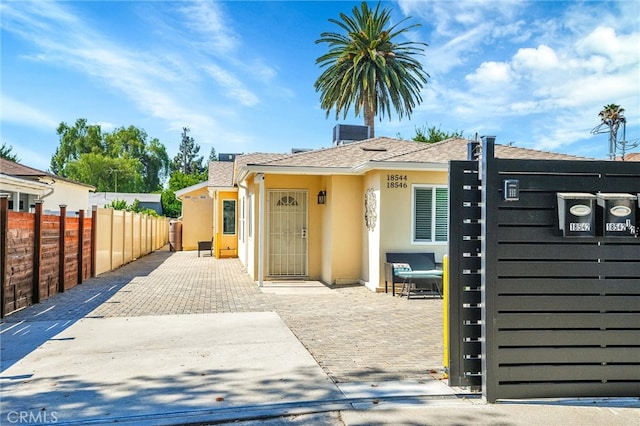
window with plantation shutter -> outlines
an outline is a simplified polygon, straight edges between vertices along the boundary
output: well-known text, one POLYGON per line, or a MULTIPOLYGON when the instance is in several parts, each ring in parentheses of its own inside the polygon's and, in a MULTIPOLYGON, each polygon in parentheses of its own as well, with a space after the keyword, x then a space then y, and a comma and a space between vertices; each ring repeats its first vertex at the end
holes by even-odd
POLYGON ((448 189, 444 187, 414 186, 413 201, 413 242, 448 242, 448 189))
POLYGON ((448 188, 435 188, 435 242, 448 242, 448 188))

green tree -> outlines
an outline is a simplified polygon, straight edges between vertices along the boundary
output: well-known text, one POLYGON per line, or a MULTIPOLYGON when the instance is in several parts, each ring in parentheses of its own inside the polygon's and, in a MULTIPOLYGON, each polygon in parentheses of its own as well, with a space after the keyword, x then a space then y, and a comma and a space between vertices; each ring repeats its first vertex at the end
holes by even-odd
POLYGON ((165 147, 155 138, 149 141, 149 137, 145 131, 134 126, 121 127, 110 133, 103 133, 100 126, 88 124, 86 119, 78 119, 74 125, 70 126, 63 122, 59 125, 57 132, 60 138, 60 144, 51 160, 50 168, 55 174, 95 186, 98 191, 129 192, 151 192, 160 191, 169 171, 169 158, 165 147))
POLYGON ((215 147, 212 147, 210 152, 208 161, 210 162, 214 161, 218 161, 217 153, 216 152, 215 147))
POLYGON ((218 160, 217 154, 215 148, 213 147, 212 146, 205 169, 205 173, 208 179, 209 165, 209 163, 212 162, 217 162, 218 160))
MULTIPOLYGON (((621 124, 626 126, 626 119, 624 116, 624 108, 616 104, 609 104, 604 106, 602 110, 599 112, 599 116, 603 125, 608 127, 609 139, 609 153, 610 159, 615 159, 616 153, 620 147, 618 140, 618 132, 621 124)), ((623 159, 624 157, 625 143, 622 144, 623 154, 623 159)))
POLYGON ((115 210, 127 210, 128 206, 125 200, 122 200, 116 199, 111 201, 111 203, 105 205, 106 208, 111 208, 115 210))
POLYGON ((440 127, 431 126, 431 128, 426 124, 420 127, 416 127, 416 134, 412 140, 419 142, 433 143, 452 138, 460 138, 463 136, 463 132, 456 131, 452 133, 442 131, 440 127))
POLYGON ((171 167, 171 171, 180 171, 185 174, 203 173, 206 169, 203 165, 204 156, 198 156, 200 149, 200 145, 196 144, 193 138, 188 136, 189 128, 184 126, 178 154, 174 158, 171 167))
POLYGON ((79 159, 68 164, 65 169, 68 174, 72 179, 95 186, 98 192, 141 192, 142 184, 142 177, 140 173, 140 163, 136 160, 124 158, 114 158, 98 153, 85 153, 80 155, 79 159))
POLYGON ((181 189, 197 184, 206 180, 207 179, 204 173, 200 174, 185 174, 180 171, 176 171, 172 173, 168 183, 168 188, 163 191, 161 195, 161 200, 164 213, 167 217, 179 217, 182 210, 182 204, 175 196, 175 192, 181 189))
POLYGON ((147 146, 147 149, 143 155, 141 160, 143 167, 143 175, 144 185, 148 190, 150 192, 155 192, 161 190, 163 187, 165 182, 169 176, 169 172, 170 160, 165 147, 157 138, 153 138, 147 146))
POLYGON ((329 19, 329 22, 336 24, 343 32, 323 32, 316 43, 326 43, 330 51, 316 59, 316 64, 325 69, 315 83, 315 89, 321 93, 321 106, 329 116, 331 110, 335 109, 337 120, 342 112, 344 118, 353 105, 356 117, 363 111, 365 125, 369 126, 371 136, 374 136, 374 123, 376 115, 391 117, 391 107, 395 110, 401 120, 404 115, 410 116, 414 107, 422 101, 420 91, 429 76, 415 56, 423 53, 426 43, 408 41, 396 42, 396 38, 421 25, 415 24, 405 27, 400 27, 408 18, 392 25, 390 9, 380 9, 380 3, 372 10, 365 1, 359 7, 353 8, 351 17, 341 12, 341 20, 329 19))
POLYGON ((0 147, 0 157, 13 162, 19 162, 20 160, 17 156, 16 154, 12 153, 13 148, 11 145, 7 146, 3 141, 0 147))
POLYGON ((79 160, 80 155, 84 153, 104 153, 102 132, 99 125, 89 125, 85 118, 77 119, 74 126, 70 126, 63 122, 58 126, 57 133, 60 138, 60 144, 53 156, 50 163, 50 168, 52 173, 65 177, 73 178, 67 175, 65 168, 68 163, 79 160))
POLYGON ((135 199, 133 203, 129 206, 125 200, 120 200, 116 199, 104 207, 115 209, 113 210, 124 210, 133 212, 138 213, 146 214, 152 216, 159 217, 158 213, 154 210, 149 208, 141 208, 139 199, 135 199))

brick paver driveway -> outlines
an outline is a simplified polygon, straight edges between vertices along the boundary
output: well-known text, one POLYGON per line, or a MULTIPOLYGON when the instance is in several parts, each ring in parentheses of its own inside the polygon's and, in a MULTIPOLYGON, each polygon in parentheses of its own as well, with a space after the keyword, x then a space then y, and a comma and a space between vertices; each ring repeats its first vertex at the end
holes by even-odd
POLYGON ((331 378, 337 382, 370 382, 430 378, 430 372, 442 369, 442 315, 443 301, 439 299, 406 300, 386 294, 376 294, 361 286, 335 288, 325 294, 265 294, 247 275, 238 259, 216 259, 209 257, 198 257, 196 252, 171 252, 160 250, 121 268, 92 279, 62 294, 56 295, 39 304, 8 316, 3 322, 38 320, 68 320, 84 317, 112 317, 237 312, 277 312, 288 326, 331 378))

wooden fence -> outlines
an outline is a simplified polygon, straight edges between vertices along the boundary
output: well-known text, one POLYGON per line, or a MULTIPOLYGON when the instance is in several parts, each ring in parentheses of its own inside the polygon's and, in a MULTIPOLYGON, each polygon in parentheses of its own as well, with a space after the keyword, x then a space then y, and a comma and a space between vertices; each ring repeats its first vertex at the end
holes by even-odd
POLYGON ((0 197, 0 317, 46 299, 52 295, 72 288, 89 278, 117 268, 166 245, 169 237, 169 219, 134 213, 94 207, 90 218, 86 218, 83 210, 79 211, 77 217, 67 217, 66 206, 60 206, 60 215, 48 215, 42 213, 42 203, 36 202, 35 213, 17 212, 8 210, 8 198, 0 197))

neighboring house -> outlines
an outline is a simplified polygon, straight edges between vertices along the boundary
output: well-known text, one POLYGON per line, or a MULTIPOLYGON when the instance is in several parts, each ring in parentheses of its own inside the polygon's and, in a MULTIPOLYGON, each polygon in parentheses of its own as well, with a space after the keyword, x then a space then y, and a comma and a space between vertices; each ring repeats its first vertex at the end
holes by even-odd
POLYGON ((616 158, 617 161, 640 161, 640 153, 638 152, 634 153, 629 153, 625 154, 624 159, 623 159, 619 157, 616 158))
POLYGON ((92 186, 77 182, 14 162, 0 158, 0 193, 9 193, 9 208, 14 211, 32 211, 36 200, 42 200, 44 213, 58 213, 61 205, 66 205, 67 213, 76 212, 80 210, 87 210, 89 192, 96 189, 92 186))
MULTIPOLYGON (((182 219, 181 236, 182 246, 183 250, 196 250, 198 247, 198 241, 211 241, 213 237, 213 208, 212 197, 208 188, 209 183, 205 181, 198 184, 176 191, 175 196, 182 204, 182 219)), ((234 163, 227 163, 232 166, 234 163)), ((211 178, 211 171, 209 175, 211 178)))
MULTIPOLYGON (((210 179, 208 190, 214 205, 212 221, 218 256, 237 245, 237 255, 255 281, 289 279, 318 280, 328 284, 362 283, 373 290, 384 288, 384 262, 386 252, 434 252, 439 262, 448 250, 448 161, 467 159, 468 139, 451 139, 433 144, 385 138, 375 138, 312 151, 289 154, 260 154, 240 155, 235 158, 232 177, 222 181, 212 179, 212 174, 220 164, 210 163, 210 179)), ((579 160, 585 158, 498 145, 495 155, 502 158, 579 160)), ((217 172, 229 173, 230 167, 226 165, 217 172)), ((191 220, 183 209, 185 223, 191 220)))
POLYGON ((140 209, 150 209, 155 211, 159 215, 163 215, 163 210, 161 200, 161 194, 135 193, 100 192, 97 192, 89 194, 89 208, 91 209, 93 205, 103 208, 106 206, 110 205, 115 201, 125 201, 128 206, 133 205, 137 199, 138 200, 140 209))

